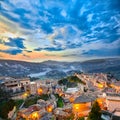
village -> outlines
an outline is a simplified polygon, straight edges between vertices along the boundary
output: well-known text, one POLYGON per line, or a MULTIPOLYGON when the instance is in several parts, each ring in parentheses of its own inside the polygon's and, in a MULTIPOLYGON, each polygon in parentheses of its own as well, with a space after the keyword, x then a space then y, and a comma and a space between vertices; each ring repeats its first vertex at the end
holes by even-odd
POLYGON ((72 76, 67 78, 63 78, 62 80, 42 80, 30 81, 30 78, 22 78, 18 79, 18 78, 5 77, 1 77, 0 80, 0 84, 5 91, 9 91, 11 94, 11 99, 16 100, 23 100, 17 109, 16 105, 8 114, 8 119, 15 120, 78 120, 78 118, 80 118, 84 120, 87 119, 93 105, 96 100, 99 105, 101 110, 101 119, 106 120, 120 120, 120 81, 117 81, 113 76, 109 74, 97 73, 76 73, 72 76))

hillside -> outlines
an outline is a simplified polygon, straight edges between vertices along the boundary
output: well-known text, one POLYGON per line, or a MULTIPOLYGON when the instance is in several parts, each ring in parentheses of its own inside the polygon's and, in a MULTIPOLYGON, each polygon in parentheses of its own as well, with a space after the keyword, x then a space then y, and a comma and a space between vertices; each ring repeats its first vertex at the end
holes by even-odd
POLYGON ((37 77, 43 79, 59 79, 67 76, 70 75, 74 74, 76 72, 85 72, 90 73, 95 72, 103 72, 105 73, 110 72, 114 74, 119 80, 120 78, 120 58, 112 58, 108 59, 100 59, 92 60, 81 62, 63 62, 51 61, 47 61, 39 63, 25 62, 21 61, 7 60, 0 60, 0 76, 4 76, 19 77, 26 77, 24 76, 37 77))

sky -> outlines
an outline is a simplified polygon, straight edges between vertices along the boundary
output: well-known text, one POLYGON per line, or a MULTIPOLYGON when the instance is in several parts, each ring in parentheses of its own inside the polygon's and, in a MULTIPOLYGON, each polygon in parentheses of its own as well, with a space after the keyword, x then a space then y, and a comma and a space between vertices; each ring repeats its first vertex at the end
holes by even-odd
POLYGON ((96 59, 116 57, 120 57, 120 0, 0 0, 0 59, 23 60, 25 61, 38 62, 49 60, 64 61, 82 61, 92 59, 96 59))

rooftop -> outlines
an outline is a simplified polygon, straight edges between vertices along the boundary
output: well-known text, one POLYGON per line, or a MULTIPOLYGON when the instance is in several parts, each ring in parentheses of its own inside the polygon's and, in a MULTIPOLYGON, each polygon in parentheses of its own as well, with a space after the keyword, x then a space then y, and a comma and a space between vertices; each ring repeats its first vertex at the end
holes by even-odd
POLYGON ((120 81, 116 82, 112 83, 116 86, 120 87, 120 81))
POLYGON ((75 104, 80 103, 90 102, 93 101, 90 96, 84 95, 80 95, 80 96, 76 98, 74 102, 75 104))
POLYGON ((114 93, 107 93, 107 96, 116 97, 120 97, 120 94, 114 93))
POLYGON ((78 88, 68 88, 66 92, 67 93, 74 93, 78 91, 78 88))

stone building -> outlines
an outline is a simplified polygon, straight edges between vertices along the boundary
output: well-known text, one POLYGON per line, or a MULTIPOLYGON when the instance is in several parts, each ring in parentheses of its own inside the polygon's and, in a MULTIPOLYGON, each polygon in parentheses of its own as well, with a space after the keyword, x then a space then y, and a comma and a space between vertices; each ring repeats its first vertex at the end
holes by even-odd
POLYGON ((111 112, 115 111, 116 109, 120 109, 120 95, 118 94, 112 93, 108 93, 106 97, 106 100, 107 110, 111 112))
POLYGON ((88 115, 91 109, 92 103, 92 101, 95 101, 93 100, 88 96, 86 95, 79 95, 81 96, 77 97, 73 103, 73 105, 72 109, 74 114, 79 117, 84 117, 88 115))

